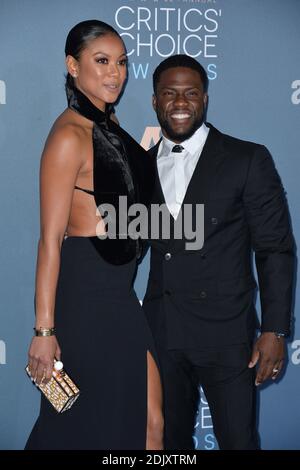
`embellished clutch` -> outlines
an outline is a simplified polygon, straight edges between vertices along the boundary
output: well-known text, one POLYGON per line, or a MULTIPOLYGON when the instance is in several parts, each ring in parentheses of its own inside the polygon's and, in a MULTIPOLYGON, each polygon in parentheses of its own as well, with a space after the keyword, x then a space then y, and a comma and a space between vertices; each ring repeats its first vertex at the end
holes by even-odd
MULTIPOLYGON (((71 379, 66 373, 63 369, 63 365, 61 361, 55 361, 51 379, 46 383, 35 384, 39 390, 43 393, 58 413, 61 413, 71 408, 77 399, 80 393, 79 389, 77 387, 71 379)), ((33 382, 33 379, 30 374, 28 365, 25 370, 33 382)))

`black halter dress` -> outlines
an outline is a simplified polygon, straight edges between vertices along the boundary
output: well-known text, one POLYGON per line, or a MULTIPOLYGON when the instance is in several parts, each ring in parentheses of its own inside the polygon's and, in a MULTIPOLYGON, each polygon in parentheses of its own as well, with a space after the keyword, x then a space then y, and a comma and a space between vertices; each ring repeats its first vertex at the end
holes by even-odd
MULTIPOLYGON (((65 238, 62 246, 60 271, 56 295, 55 326, 65 368, 80 390, 80 396, 71 409, 61 414, 57 413, 42 395, 40 412, 26 445, 26 449, 145 449, 147 417, 147 350, 156 359, 152 337, 143 312, 133 287, 137 257, 139 252, 137 240, 101 240, 96 237, 70 237, 65 238)), ((97 206, 104 202, 115 203, 118 195, 127 195, 131 203, 138 202, 148 203, 151 195, 153 173, 147 153, 121 128, 107 119, 78 89, 69 90, 69 107, 75 111, 94 121, 93 137, 94 153, 94 189, 89 196, 94 196, 97 206)))

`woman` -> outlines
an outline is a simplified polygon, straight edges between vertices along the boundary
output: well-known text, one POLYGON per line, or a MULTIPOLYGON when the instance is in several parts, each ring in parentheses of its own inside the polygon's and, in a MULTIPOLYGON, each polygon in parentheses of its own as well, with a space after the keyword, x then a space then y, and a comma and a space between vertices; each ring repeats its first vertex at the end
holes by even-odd
POLYGON ((132 286, 135 272, 138 242, 132 238, 101 239, 96 235, 105 235, 106 227, 96 207, 105 203, 113 204, 118 214, 118 196, 126 196, 128 205, 137 202, 148 203, 152 181, 151 166, 147 154, 129 135, 110 119, 110 107, 120 95, 127 75, 127 59, 123 41, 112 27, 100 21, 92 20, 79 23, 68 34, 65 51, 68 72, 66 86, 69 106, 56 120, 47 140, 41 161, 41 234, 39 243, 36 282, 36 333, 29 348, 29 366, 31 375, 38 382, 50 380, 54 358, 59 360, 61 355, 67 371, 80 390, 80 397, 70 410, 59 415, 42 395, 40 414, 26 445, 27 449, 162 449, 162 392, 152 339, 144 315, 132 286))

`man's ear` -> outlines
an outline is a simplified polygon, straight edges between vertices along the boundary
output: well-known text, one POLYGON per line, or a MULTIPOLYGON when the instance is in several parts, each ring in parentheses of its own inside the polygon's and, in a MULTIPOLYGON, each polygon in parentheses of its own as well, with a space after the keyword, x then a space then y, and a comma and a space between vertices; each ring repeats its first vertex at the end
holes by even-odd
POLYGON ((205 109, 207 108, 208 101, 208 97, 207 93, 204 93, 203 97, 203 101, 205 109))
POLYGON ((65 60, 66 66, 69 73, 73 78, 76 78, 78 75, 78 62, 73 56, 69 55, 68 54, 65 60))
POLYGON ((152 97, 152 105, 154 110, 156 111, 156 106, 157 102, 155 94, 153 94, 152 97))

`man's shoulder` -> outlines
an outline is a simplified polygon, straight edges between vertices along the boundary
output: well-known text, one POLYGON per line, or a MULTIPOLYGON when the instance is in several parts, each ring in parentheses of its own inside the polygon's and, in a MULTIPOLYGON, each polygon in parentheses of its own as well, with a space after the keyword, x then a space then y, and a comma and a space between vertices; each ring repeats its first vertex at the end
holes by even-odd
POLYGON ((264 146, 255 142, 242 139, 233 136, 222 132, 210 124, 207 124, 210 129, 210 132, 212 132, 212 138, 216 138, 221 140, 225 150, 239 152, 244 152, 242 153, 248 152, 252 153, 259 148, 263 148, 264 146))

